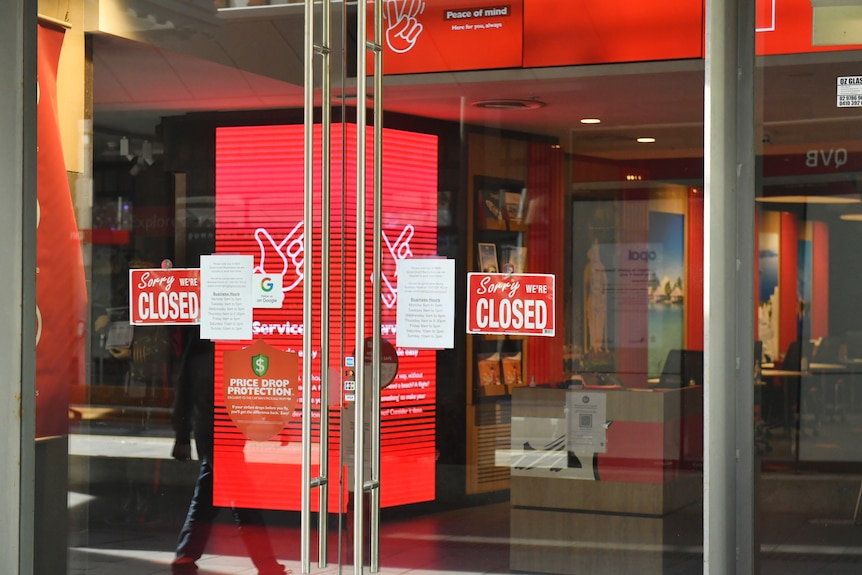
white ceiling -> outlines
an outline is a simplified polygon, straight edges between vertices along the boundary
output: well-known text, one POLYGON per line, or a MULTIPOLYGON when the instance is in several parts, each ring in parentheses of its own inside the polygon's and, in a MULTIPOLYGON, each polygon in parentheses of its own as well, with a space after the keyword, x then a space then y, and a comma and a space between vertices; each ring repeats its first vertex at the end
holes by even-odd
MULTIPOLYGON (((608 158, 701 156, 703 136, 703 61, 677 61, 650 63, 395 76, 386 78, 384 89, 385 110, 439 119, 554 136, 568 151, 608 158), (484 110, 470 104, 483 99, 538 99, 547 105, 535 110, 484 110), (583 117, 602 118, 602 124, 586 127, 578 122, 583 117), (657 143, 645 145, 633 141, 640 136, 655 136, 657 143)), ((186 30, 155 30, 137 35, 143 41, 132 41, 113 36, 96 35, 93 46, 94 102, 96 128, 108 131, 151 135, 159 117, 195 111, 301 108, 303 100, 301 59, 303 36, 302 13, 292 9, 255 17, 226 19, 206 34, 194 34, 186 30)), ((858 51, 760 59, 758 71, 758 109, 772 153, 798 152, 816 144, 860 150, 861 109, 835 107, 836 76, 862 74, 862 56, 858 51)))

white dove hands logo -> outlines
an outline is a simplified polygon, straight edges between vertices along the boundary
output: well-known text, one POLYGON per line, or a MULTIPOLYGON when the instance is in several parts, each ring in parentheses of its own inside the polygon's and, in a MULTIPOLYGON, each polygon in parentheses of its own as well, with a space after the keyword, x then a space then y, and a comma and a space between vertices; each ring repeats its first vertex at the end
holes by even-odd
MULTIPOLYGON (((391 261, 397 266, 398 259, 408 259, 414 257, 409 243, 415 234, 415 229, 411 224, 407 224, 393 244, 384 230, 382 236, 391 257, 391 261)), ((397 288, 385 273, 381 273, 381 279, 388 292, 381 292, 381 299, 386 306, 391 309, 397 303, 397 288)), ((397 277, 397 270, 392 276, 397 277)))
POLYGON ((419 36, 424 28, 417 18, 425 10, 425 2, 421 0, 387 0, 383 18, 387 21, 386 38, 387 44, 392 51, 398 53, 406 53, 414 47, 419 36))
POLYGON ((282 241, 277 244, 266 228, 259 228, 253 233, 260 250, 259 262, 254 268, 254 273, 279 274, 283 276, 283 292, 291 291, 303 280, 304 274, 303 268, 304 260, 304 222, 300 221, 282 241))

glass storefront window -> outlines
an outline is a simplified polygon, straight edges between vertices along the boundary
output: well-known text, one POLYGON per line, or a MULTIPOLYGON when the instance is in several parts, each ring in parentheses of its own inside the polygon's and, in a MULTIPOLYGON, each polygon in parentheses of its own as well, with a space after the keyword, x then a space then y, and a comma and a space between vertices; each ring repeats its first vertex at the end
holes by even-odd
MULTIPOLYGON (((57 97, 57 118, 40 119, 39 270, 36 295, 42 327, 37 354, 37 526, 36 573, 152 572, 275 573, 303 568, 305 536, 328 543, 316 573, 378 562, 383 569, 507 573, 699 573, 704 562, 704 363, 704 271, 704 29, 702 3, 559 0, 496 5, 383 1, 383 92, 368 83, 369 126, 363 141, 356 92, 356 4, 333 3, 332 44, 315 31, 312 134, 304 140, 303 5, 299 2, 106 0, 58 5, 42 0, 39 52, 58 75, 55 90, 39 71, 41 98, 57 97), (359 394, 362 381, 380 389, 380 452, 354 447, 356 436, 372 437, 371 390, 359 394), (367 358, 378 323, 382 349, 378 382, 367 358), (374 148, 374 105, 382 106, 382 149, 374 148), (304 172, 304 146, 311 144, 314 169, 304 172), (52 153, 57 184, 42 174, 52 153), (307 472, 313 477, 310 502, 301 488, 307 472), (323 90, 328 53, 332 94, 323 90), (311 418, 311 442, 303 442, 305 416, 311 418), (48 192, 63 200, 61 220, 48 192), (367 481, 357 495, 358 468, 367 481)), ((856 383, 862 330, 854 304, 858 272, 853 253, 858 222, 855 47, 821 49, 811 43, 809 7, 785 0, 780 9, 801 14, 791 25, 765 6, 758 8, 756 267, 755 271, 755 548, 761 574, 853 568, 859 484, 856 383)))
MULTIPOLYGON (((859 458, 853 439, 857 409, 854 397, 856 334, 860 317, 854 305, 858 271, 851 251, 859 231, 853 221, 860 200, 854 159, 858 146, 853 136, 853 127, 858 120, 849 71, 858 59, 858 47, 830 45, 846 43, 846 39, 819 40, 817 48, 804 48, 786 34, 762 34, 760 50, 767 55, 762 62, 756 100, 763 113, 758 128, 762 134, 756 206, 756 239, 758 250, 756 281, 757 337, 762 344, 762 369, 756 390, 760 415, 755 430, 760 475, 761 559, 762 573, 809 572, 826 568, 837 573, 854 571, 858 552, 852 531, 858 516, 859 458), (847 540, 848 548, 830 549, 815 542, 826 528, 832 541, 847 540), (781 96, 790 85, 797 86, 793 98, 781 96)), ((800 37, 809 40, 816 30, 800 30, 800 37)))
MULTIPOLYGON (((433 3, 416 12, 388 3, 386 49, 417 54, 394 63, 384 94, 382 336, 395 345, 396 375, 382 392, 381 563, 406 568, 478 570, 479 549, 504 549, 492 571, 560 572, 561 565, 581 564, 612 571, 647 565, 654 573, 700 565, 702 443, 702 328, 697 321, 700 296, 697 249, 701 240, 702 72, 699 56, 699 9, 682 11, 688 32, 652 56, 681 62, 624 64, 634 46, 598 59, 584 51, 565 61, 535 41, 549 22, 527 5, 449 11, 433 3), (452 314, 452 343, 413 347, 398 343, 415 325, 398 325, 400 262, 443 258, 455 263, 450 295, 410 300, 420 334, 430 309, 452 314), (445 58, 474 49, 466 30, 496 38, 502 50, 447 63, 428 54, 427 38, 456 31, 445 58), (503 71, 521 61, 520 43, 501 42, 516 33, 524 21, 530 64, 503 71), (425 73, 448 70, 464 77, 417 83, 425 73), (456 559, 450 566, 429 559, 434 549, 456 559), (442 526, 428 542, 415 537, 430 525, 442 526), (397 25, 421 22, 411 34, 397 34, 397 25), (602 65, 592 73, 576 66, 589 61, 602 65), (436 15, 457 23, 435 29, 436 15), (632 88, 635 84, 656 94, 652 100, 632 88)), ((303 348, 306 329, 316 334, 312 353, 323 351, 320 317, 328 314, 330 357, 312 356, 312 415, 318 422, 326 411, 335 426, 329 453, 329 562, 349 566, 354 560, 351 428, 356 419, 353 313, 356 299, 354 212, 356 122, 349 68, 336 84, 331 220, 332 250, 326 262, 321 248, 322 202, 316 196, 310 223, 303 213, 301 98, 297 70, 247 54, 250 41, 269 54, 298 49, 298 43, 266 33, 298 29, 302 14, 288 7, 233 3, 210 11, 202 1, 183 13, 122 4, 131 21, 103 20, 87 34, 86 53, 93 66, 91 201, 78 200, 88 292, 86 380, 74 390, 69 438, 70 544, 68 570, 90 570, 126 551, 130 562, 180 570, 194 559, 205 569, 275 569, 272 557, 296 571, 299 559, 299 407, 291 403, 285 420, 264 420, 251 412, 277 405, 246 402, 245 396, 260 391, 270 352, 254 352, 256 376, 235 377, 234 356, 256 339, 290 354, 303 348), (277 275, 284 298, 274 307, 253 310, 250 337, 227 338, 206 319, 197 330, 182 321, 196 306, 215 314, 210 273, 247 257, 262 286, 277 275), (181 528, 193 491, 197 506, 226 508, 210 527, 208 511, 194 517, 212 531, 198 542, 181 528), (316 305, 311 326, 302 319, 299 288, 309 280, 315 299, 329 292, 329 310, 316 305), (192 434, 177 405, 197 406, 199 416, 192 434), (332 272, 330 280, 305 275, 305 263, 332 272), (183 462, 193 453, 204 465, 183 462)))

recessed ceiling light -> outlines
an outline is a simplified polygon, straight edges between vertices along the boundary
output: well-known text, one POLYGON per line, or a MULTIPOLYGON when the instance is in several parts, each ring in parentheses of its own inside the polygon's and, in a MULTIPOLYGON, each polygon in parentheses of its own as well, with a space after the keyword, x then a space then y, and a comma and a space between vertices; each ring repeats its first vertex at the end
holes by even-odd
POLYGON ((580 120, 580 123, 585 124, 597 124, 601 123, 601 120, 597 118, 584 118, 580 120))
POLYGON ((472 106, 485 109, 520 110, 535 109, 544 107, 546 103, 536 99, 491 99, 473 102, 472 106))
POLYGON ((823 195, 784 195, 782 196, 777 196, 759 197, 755 199, 756 202, 765 203, 785 203, 808 204, 856 204, 862 202, 858 196, 845 196, 835 195, 831 196, 823 195))
POLYGON ((651 137, 640 137, 635 140, 639 143, 653 143, 656 141, 655 138, 651 137))

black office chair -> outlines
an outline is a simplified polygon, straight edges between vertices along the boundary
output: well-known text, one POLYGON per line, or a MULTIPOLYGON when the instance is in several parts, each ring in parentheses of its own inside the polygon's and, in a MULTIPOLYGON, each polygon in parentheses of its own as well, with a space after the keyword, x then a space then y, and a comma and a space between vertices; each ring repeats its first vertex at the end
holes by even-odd
MULTIPOLYGON (((704 358, 702 350, 693 350, 673 349, 668 352, 656 389, 677 389, 703 385, 704 369, 704 358)), ((703 451, 702 438, 691 427, 691 422, 685 418, 685 402, 680 394, 680 408, 683 415, 680 420, 680 442, 679 461, 680 469, 686 470, 701 469, 703 464, 702 455, 703 451)))
POLYGON ((703 384, 703 351, 698 350, 671 349, 668 353, 656 388, 663 389, 674 389, 687 386, 703 384))
POLYGON ((849 362, 853 362, 858 360, 862 360, 862 331, 856 330, 847 331, 844 339, 846 360, 849 362))
MULTIPOLYGON (((839 372, 833 373, 824 373, 817 377, 821 388, 822 404, 822 415, 824 419, 845 421, 845 412, 847 404, 847 384, 846 380, 848 373, 839 372)), ((814 350, 812 361, 816 363, 841 365, 845 362, 844 339, 839 336, 825 336, 814 350)))
MULTIPOLYGON (((822 413, 822 403, 820 389, 816 382, 811 377, 803 375, 785 376, 782 384, 788 386, 787 390, 798 433, 803 434, 808 432, 815 436, 819 435, 822 413)), ((796 340, 790 343, 781 364, 781 369, 785 370, 802 372, 803 360, 806 365, 811 357, 811 344, 796 340)))
POLYGON ((763 342, 756 339, 754 349, 754 377, 755 381, 754 444, 756 450, 759 455, 763 455, 772 451, 772 447, 769 440, 770 434, 770 422, 767 417, 767 413, 771 415, 774 414, 775 399, 768 394, 771 389, 765 393, 766 386, 762 385, 761 370, 763 355, 763 342))

